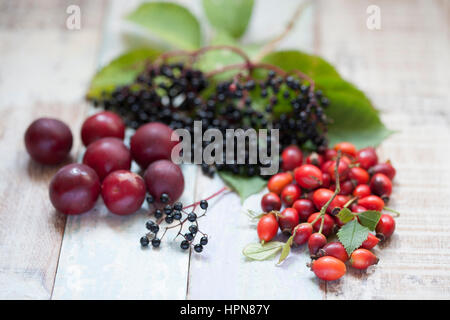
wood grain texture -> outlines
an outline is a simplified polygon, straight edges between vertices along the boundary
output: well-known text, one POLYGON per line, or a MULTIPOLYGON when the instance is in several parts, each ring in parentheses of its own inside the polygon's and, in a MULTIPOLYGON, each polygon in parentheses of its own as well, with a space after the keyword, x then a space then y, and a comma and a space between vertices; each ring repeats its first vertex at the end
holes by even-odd
POLYGON ((315 51, 337 66, 343 76, 353 81, 371 97, 376 107, 381 110, 382 119, 389 128, 400 131, 385 141, 379 149, 380 158, 384 160, 390 158, 397 169, 392 200, 388 205, 403 213, 397 220, 396 234, 390 240, 375 251, 381 262, 366 272, 354 271, 337 282, 326 284, 327 299, 448 299, 450 295, 450 253, 448 244, 450 240, 450 172, 447 159, 449 155, 447 148, 450 137, 450 99, 448 70, 450 70, 449 5, 449 1, 325 1, 318 2, 316 22, 316 40, 315 51), (381 30, 372 31, 366 28, 366 9, 371 3, 381 8, 381 30))
MULTIPOLYGON (((47 299, 51 296, 65 221, 65 217, 55 212, 48 199, 48 182, 58 167, 45 167, 31 161, 25 150, 23 139, 23 134, 32 120, 44 116, 57 117, 69 124, 73 132, 78 132, 87 105, 83 101, 83 94, 92 71, 99 34, 99 29, 94 21, 101 18, 102 2, 86 4, 85 26, 82 30, 71 32, 65 29, 66 3, 58 1, 47 1, 45 7, 37 6, 33 1, 2 1, 0 13, 0 174, 0 223, 2 227, 0 231, 0 298, 9 299, 47 299), (49 21, 43 17, 53 17, 49 21)), ((79 144, 76 134, 71 154, 74 158, 79 144)))

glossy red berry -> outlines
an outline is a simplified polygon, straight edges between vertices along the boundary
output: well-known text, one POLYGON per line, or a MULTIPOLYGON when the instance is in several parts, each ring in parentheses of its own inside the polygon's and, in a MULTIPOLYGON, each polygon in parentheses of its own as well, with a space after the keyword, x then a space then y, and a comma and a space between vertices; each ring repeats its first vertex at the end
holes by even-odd
POLYGON ((309 237, 308 242, 308 248, 311 256, 314 257, 315 257, 317 253, 327 242, 326 236, 320 233, 314 233, 309 237))
POLYGON ((282 163, 282 168, 284 171, 288 171, 292 170, 301 165, 302 165, 303 160, 303 156, 302 152, 297 146, 293 145, 286 147, 283 151, 281 155, 282 163))
POLYGON ((358 200, 358 204, 368 209, 369 210, 382 211, 384 207, 384 201, 379 197, 375 195, 371 195, 366 197, 365 197, 358 200))
POLYGON ((91 143, 102 138, 109 137, 114 137, 123 140, 125 135, 125 125, 123 121, 120 116, 112 112, 107 111, 103 111, 95 114, 87 118, 84 122, 82 126, 81 133, 82 140, 84 145, 87 146, 91 143))
POLYGON ((346 203, 350 200, 349 196, 343 195, 337 195, 330 204, 328 208, 327 207, 327 212, 334 215, 339 213, 340 209, 342 209, 346 203))
POLYGON ((261 205, 263 212, 269 212, 275 210, 275 211, 279 211, 281 207, 281 201, 280 197, 276 194, 272 192, 269 192, 262 197, 261 201, 261 205))
POLYGON ((83 157, 83 163, 95 170, 101 181, 110 173, 117 170, 129 170, 131 166, 131 153, 121 140, 117 138, 103 138, 98 140, 97 140, 89 145, 83 157))
POLYGON ((66 159, 70 152, 73 140, 72 134, 68 126, 60 120, 48 118, 40 118, 31 123, 27 129, 24 138, 26 149, 33 160, 42 164, 51 165, 57 164, 66 159))
POLYGON ((375 149, 372 147, 368 147, 363 149, 362 149, 357 152, 356 160, 360 165, 360 167, 367 170, 378 163, 378 158, 375 149))
POLYGON ((282 232, 292 233, 292 231, 299 223, 299 216, 297 211, 293 208, 285 208, 279 215, 278 219, 279 227, 282 232))
POLYGON ((344 263, 340 260, 334 257, 330 256, 325 256, 313 261, 311 266, 312 270, 319 279, 327 281, 332 281, 337 280, 343 276, 346 272, 346 267, 344 263))
POLYGON ((334 146, 334 150, 339 151, 339 149, 342 153, 343 154, 350 155, 348 156, 354 157, 356 156, 357 150, 355 146, 352 143, 348 142, 340 142, 342 143, 338 143, 334 146))
MULTIPOLYGON (((339 161, 338 171, 339 175, 339 181, 343 181, 347 179, 350 170, 348 162, 343 161, 339 161)), ((330 176, 332 181, 336 181, 335 171, 336 165, 336 161, 335 161, 331 163, 331 165, 327 168, 327 172, 330 176)))
POLYGON ((99 196, 101 187, 99 179, 95 171, 86 165, 80 164, 70 164, 61 168, 52 179, 50 184, 49 191, 50 199, 54 207, 59 211, 65 214, 74 215, 83 213, 93 208, 99 196))
MULTIPOLYGON (((351 195, 354 189, 354 185, 350 180, 346 180, 340 184, 340 190, 339 195, 351 195)), ((332 188, 329 188, 334 191, 335 188, 334 184, 332 188)))
POLYGON ((291 206, 294 202, 295 201, 300 198, 301 194, 301 190, 299 186, 295 184, 290 184, 283 188, 283 189, 281 193, 281 197, 282 201, 285 206, 291 206))
POLYGON ((394 179, 396 172, 395 168, 392 165, 389 161, 385 163, 380 163, 373 166, 369 169, 369 173, 372 175, 379 173, 385 174, 391 181, 394 179))
POLYGON ((267 242, 273 239, 277 233, 278 229, 278 223, 276 218, 274 214, 270 213, 268 213, 260 218, 260 219, 257 226, 257 230, 258 236, 261 241, 263 241, 267 242))
POLYGON ((394 233, 395 229, 395 221, 393 217, 391 215, 387 214, 382 214, 378 223, 376 227, 377 236, 380 235, 384 239, 388 238, 394 233))
POLYGON ((318 187, 322 184, 322 171, 318 168, 316 166, 312 165, 305 164, 295 169, 294 173, 295 179, 299 186, 306 189, 314 189, 318 187))
POLYGON ((361 213, 366 211, 368 210, 364 207, 360 205, 356 204, 351 206, 351 211, 355 213, 361 213))
POLYGON ((144 125, 139 128, 132 137, 130 141, 130 148, 133 159, 139 164, 142 169, 146 169, 149 165, 155 161, 163 159, 170 160, 171 156, 172 148, 178 144, 178 138, 171 128, 162 123, 157 122, 153 122, 144 125), (172 139, 172 134, 174 134, 174 139, 172 139))
POLYGON ((301 245, 306 243, 312 234, 313 232, 313 228, 311 224, 307 223, 302 223, 298 225, 294 228, 294 230, 295 234, 293 240, 297 245, 301 245))
POLYGON ((359 167, 351 167, 348 176, 349 178, 354 184, 355 185, 367 184, 368 183, 370 178, 369 174, 366 170, 359 167))
MULTIPOLYGON (((334 220, 330 215, 326 214, 324 214, 324 221, 323 226, 322 233, 326 236, 330 235, 333 230, 334 224, 334 220)), ((314 223, 313 228, 315 232, 318 232, 320 228, 322 218, 320 218, 314 223)), ((312 223, 320 213, 318 212, 313 214, 309 217, 307 221, 308 223, 312 223)))
POLYGON ((318 257, 327 256, 332 256, 344 262, 346 262, 349 258, 346 250, 343 245, 339 242, 329 242, 318 251, 317 255, 318 257))
POLYGON ((373 193, 383 198, 384 197, 388 197, 391 195, 392 189, 392 183, 390 179, 385 175, 382 173, 378 173, 373 176, 372 177, 370 181, 370 188, 372 192, 373 193))
POLYGON ((373 248, 379 243, 380 239, 376 237, 376 236, 371 233, 369 233, 368 238, 362 243, 361 248, 368 249, 366 250, 370 250, 373 248))
POLYGON ((122 215, 128 215, 133 213, 140 209, 145 199, 146 191, 145 183, 142 177, 136 174, 126 170, 119 170, 111 173, 103 180, 101 193, 104 202, 109 211, 115 214, 122 215))
POLYGON ((360 184, 362 185, 357 185, 353 191, 353 196, 360 198, 363 198, 368 196, 371 195, 371 191, 370 186, 365 184, 360 184))
POLYGON ((327 149, 324 154, 324 157, 326 161, 333 160, 335 160, 337 156, 337 151, 333 149, 327 149))
POLYGON ((323 165, 324 161, 324 157, 322 155, 315 152, 312 152, 306 159, 306 164, 309 164, 317 166, 319 168, 323 165))
POLYGON ((274 193, 280 196, 282 189, 283 191, 284 187, 291 183, 293 181, 293 177, 290 173, 284 172, 276 174, 269 179, 267 186, 269 191, 274 193))
POLYGON ((373 253, 366 249, 358 249, 352 252, 350 259, 350 265, 354 268, 361 270, 365 270, 366 269, 370 266, 378 263, 379 260, 373 253))
MULTIPOLYGON (((328 175, 328 171, 329 167, 333 164, 333 161, 332 160, 328 160, 324 162, 320 168, 323 173, 327 173, 328 175)), ((331 180, 331 175, 330 178, 331 180)))
POLYGON ((313 202, 317 209, 318 210, 320 210, 328 201, 333 195, 334 194, 333 191, 330 190, 325 188, 321 188, 314 191, 313 196, 313 202))
POLYGON ((316 209, 315 208, 314 204, 311 200, 307 199, 298 199, 293 203, 293 207, 298 213, 300 221, 307 221, 310 215, 314 213, 316 209))
POLYGON ((144 174, 144 178, 147 188, 149 194, 152 195, 156 202, 159 203, 163 202, 161 198, 163 194, 168 195, 168 203, 172 203, 179 199, 183 192, 184 188, 184 179, 183 174, 179 166, 168 160, 159 160, 152 163, 147 169, 144 174))
POLYGON ((328 173, 324 172, 322 174, 322 183, 321 187, 323 188, 327 188, 330 187, 331 181, 331 177, 328 173))

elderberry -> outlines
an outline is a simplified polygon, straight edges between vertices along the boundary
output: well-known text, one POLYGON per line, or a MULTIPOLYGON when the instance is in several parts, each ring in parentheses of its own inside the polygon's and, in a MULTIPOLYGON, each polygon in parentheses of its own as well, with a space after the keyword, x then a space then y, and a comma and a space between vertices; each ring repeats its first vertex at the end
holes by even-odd
POLYGON ((197 216, 195 212, 192 212, 188 214, 188 218, 187 219, 191 222, 195 222, 197 218, 197 216))
POLYGON ((185 250, 189 248, 190 245, 188 241, 187 240, 183 240, 180 245, 181 249, 185 250))
POLYGON ((160 200, 161 202, 165 204, 165 203, 169 202, 169 198, 168 194, 164 193, 162 195, 161 193, 160 200))
POLYGON ((204 210, 206 210, 208 207, 208 202, 205 200, 201 200, 200 203, 200 207, 204 210))
POLYGON ((208 238, 205 236, 203 236, 200 240, 200 244, 204 246, 207 245, 208 241, 208 238))
POLYGON ((161 240, 157 238, 153 238, 151 242, 153 247, 155 247, 155 248, 160 246, 161 240))
POLYGON ((156 209, 154 214, 155 218, 159 219, 160 218, 163 216, 163 212, 159 209, 156 209))
POLYGON ((140 238, 140 242, 141 246, 146 247, 149 245, 149 238, 148 240, 147 236, 144 236, 140 238))
POLYGON ((198 253, 201 253, 203 250, 203 246, 201 244, 197 244, 194 246, 194 250, 198 253))

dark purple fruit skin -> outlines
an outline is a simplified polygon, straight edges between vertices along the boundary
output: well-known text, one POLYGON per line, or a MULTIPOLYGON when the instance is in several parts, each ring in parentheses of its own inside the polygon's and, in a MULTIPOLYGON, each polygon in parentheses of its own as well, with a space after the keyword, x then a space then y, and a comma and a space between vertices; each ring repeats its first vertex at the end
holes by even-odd
POLYGON ((171 160, 171 156, 172 148, 178 144, 178 141, 171 141, 173 130, 165 124, 157 122, 152 122, 140 127, 132 137, 130 141, 130 146, 132 157, 138 163, 142 169, 146 169, 149 165, 155 161, 163 159, 171 160))
POLYGON ((123 121, 120 116, 112 112, 107 111, 103 111, 95 114, 91 116, 85 120, 82 126, 81 133, 82 140, 84 145, 87 146, 93 142, 102 138, 109 137, 115 137, 123 140, 125 135, 125 125, 123 121))
POLYGON ((51 165, 57 164, 66 159, 70 152, 72 146, 73 140, 72 134, 69 127, 66 124, 59 120, 50 118, 41 118, 34 121, 28 128, 25 133, 24 140, 27 151, 33 160, 42 164, 51 165))
POLYGON ((56 209, 62 213, 70 215, 74 215, 83 213, 92 209, 99 196, 101 187, 99 179, 95 171, 86 165, 80 164, 69 164, 60 169, 51 180, 49 192, 51 202, 56 209))
POLYGON ((155 198, 158 203, 160 198, 163 193, 169 194, 170 202, 172 203, 179 199, 184 189, 184 178, 180 167, 168 160, 159 160, 152 163, 147 169, 144 174, 144 180, 145 180, 148 192, 155 198))
POLYGON ((83 157, 83 164, 87 165, 96 171, 101 181, 110 173, 117 170, 129 170, 131 167, 131 153, 121 140, 117 138, 110 138, 102 138, 90 144, 87 149, 83 157))

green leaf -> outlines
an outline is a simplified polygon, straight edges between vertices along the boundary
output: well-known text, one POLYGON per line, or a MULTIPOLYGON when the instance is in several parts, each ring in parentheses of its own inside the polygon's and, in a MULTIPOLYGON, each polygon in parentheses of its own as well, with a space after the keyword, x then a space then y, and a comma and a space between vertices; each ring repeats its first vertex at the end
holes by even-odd
POLYGON ((263 244, 260 243, 252 243, 247 245, 243 250, 243 255, 250 259, 261 261, 266 260, 273 257, 277 252, 281 250, 284 244, 283 242, 273 241, 263 244))
POLYGON ((128 52, 115 59, 105 66, 99 71, 97 73, 92 80, 87 95, 88 98, 92 99, 100 97, 102 92, 111 92, 115 87, 131 83, 135 78, 143 69, 147 61, 152 61, 162 53, 158 49, 140 48, 128 52))
POLYGON ((329 125, 328 135, 331 145, 341 141, 348 141, 354 143, 357 148, 369 146, 375 146, 379 144, 393 132, 387 129, 380 120, 378 112, 364 93, 358 89, 352 84, 342 79, 333 66, 318 56, 310 55, 297 51, 280 51, 267 55, 262 61, 274 64, 287 71, 296 69, 301 71, 311 77, 315 82, 317 89, 321 89, 330 102, 329 106, 326 110, 327 116, 333 121, 329 125))
POLYGON ((248 217, 253 221, 257 221, 263 216, 268 213, 262 212, 264 213, 259 213, 252 210, 246 210, 245 212, 248 217))
POLYGON ((358 214, 359 220, 361 224, 369 229, 369 230, 374 231, 376 227, 381 216, 381 212, 377 211, 369 210, 358 214))
POLYGON ((147 29, 153 35, 180 49, 192 50, 200 47, 202 40, 200 25, 195 16, 185 8, 177 4, 166 2, 151 2, 141 4, 138 8, 126 17, 127 20, 147 29))
POLYGON ((349 256, 355 249, 360 247, 363 242, 367 239, 369 233, 369 229, 359 224, 356 219, 349 222, 343 226, 341 228, 337 234, 339 240, 345 248, 349 256))
POLYGON ((244 34, 250 19, 252 12, 254 1, 252 0, 203 0, 203 6, 207 17, 209 21, 217 30, 226 32, 236 38, 240 37, 244 34))
POLYGON ((240 197, 242 202, 251 195, 255 194, 259 192, 266 186, 267 182, 259 176, 251 177, 245 177, 222 171, 223 172, 218 172, 220 176, 228 186, 238 193, 240 197))
POLYGON ((283 247, 278 263, 279 264, 286 259, 290 252, 294 237, 294 235, 293 235, 289 237, 287 241, 283 246, 283 247))
POLYGON ((338 214, 337 216, 341 222, 345 224, 349 222, 354 219, 355 216, 354 215, 348 208, 343 208, 338 214))

